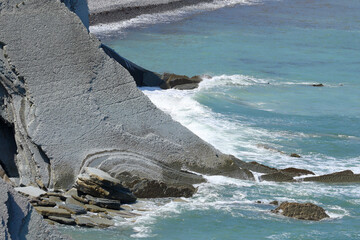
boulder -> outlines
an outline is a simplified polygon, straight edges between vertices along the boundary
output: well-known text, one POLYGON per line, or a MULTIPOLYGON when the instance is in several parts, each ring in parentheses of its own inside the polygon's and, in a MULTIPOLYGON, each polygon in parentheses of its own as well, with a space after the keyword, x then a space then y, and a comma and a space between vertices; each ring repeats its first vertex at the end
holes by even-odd
POLYGON ((60 209, 64 209, 71 213, 72 214, 78 215, 82 214, 86 214, 87 212, 84 207, 74 204, 58 204, 58 206, 60 209))
POLYGON ((104 208, 113 209, 117 210, 121 209, 121 202, 118 200, 114 200, 102 198, 96 198, 89 195, 86 195, 86 199, 89 200, 89 204, 95 205, 104 208))
POLYGON ((120 181, 112 177, 107 173, 98 169, 88 167, 84 169, 84 173, 78 176, 76 183, 76 187, 80 192, 86 193, 95 197, 112 199, 121 201, 123 203, 130 203, 136 201, 136 197, 132 194, 130 190, 124 187, 120 182, 120 181))
POLYGON ((64 209, 48 207, 34 207, 36 211, 45 217, 51 216, 55 216, 69 218, 71 217, 71 213, 68 211, 64 209))
POLYGON ((301 156, 300 155, 295 153, 291 153, 290 156, 291 157, 297 158, 301 158, 301 156))
POLYGON ((276 172, 278 173, 273 173, 260 176, 260 180, 265 181, 283 182, 291 182, 295 180, 290 176, 281 172, 276 172))
POLYGON ((318 221, 325 218, 329 218, 329 216, 328 216, 323 208, 311 203, 294 203, 284 202, 280 204, 281 205, 272 211, 275 213, 279 213, 287 217, 290 217, 303 220, 309 220, 318 221))
POLYGON ((281 169, 281 172, 289 176, 293 177, 305 175, 316 175, 313 172, 305 169, 291 168, 287 168, 285 169, 281 169))
POLYGON ((50 220, 61 224, 70 225, 76 225, 75 220, 71 218, 67 218, 55 216, 49 216, 48 219, 50 219, 50 220))
POLYGON ((268 204, 275 205, 279 205, 279 202, 276 200, 272 201, 268 204))
POLYGON ((34 197, 36 198, 41 196, 45 194, 46 192, 43 190, 37 187, 29 186, 25 187, 19 187, 13 188, 17 191, 22 194, 26 196, 34 197))
POLYGON ((316 182, 333 183, 343 183, 360 182, 360 174, 355 174, 350 170, 344 170, 346 171, 337 172, 330 174, 329 174, 318 176, 304 178, 303 181, 312 181, 316 182))
POLYGON ((189 77, 184 75, 180 75, 168 73, 164 73, 163 75, 162 73, 161 79, 165 82, 159 86, 163 89, 175 88, 180 89, 192 89, 197 88, 202 79, 200 76, 194 76, 190 78, 189 77), (181 88, 182 85, 187 85, 183 88, 181 88))

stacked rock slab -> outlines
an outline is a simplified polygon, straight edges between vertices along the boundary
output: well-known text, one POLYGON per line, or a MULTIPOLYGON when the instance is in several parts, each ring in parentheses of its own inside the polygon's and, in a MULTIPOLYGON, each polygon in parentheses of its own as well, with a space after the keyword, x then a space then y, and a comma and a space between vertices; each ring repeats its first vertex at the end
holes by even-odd
POLYGON ((31 207, 26 198, 22 196, 18 193, 13 190, 11 186, 7 184, 1 179, 0 180, 0 239, 10 239, 24 239, 71 239, 64 236, 62 236, 52 227, 46 223, 40 215, 31 207))
POLYGON ((0 96, 2 104, 0 117, 7 125, 12 127, 17 148, 15 160, 21 184, 27 185, 41 181, 46 187, 67 189, 71 187, 83 167, 91 167, 103 169, 115 177, 121 177, 123 181, 130 181, 128 176, 157 181, 189 184, 201 182, 201 177, 180 170, 184 168, 208 174, 231 174, 240 178, 249 178, 233 162, 229 157, 218 151, 161 111, 137 88, 133 79, 125 69, 99 49, 101 43, 87 31, 77 15, 68 10, 64 4, 53 0, 29 0, 24 2, 9 0, 0 5, 0 84, 3 89, 0 96))

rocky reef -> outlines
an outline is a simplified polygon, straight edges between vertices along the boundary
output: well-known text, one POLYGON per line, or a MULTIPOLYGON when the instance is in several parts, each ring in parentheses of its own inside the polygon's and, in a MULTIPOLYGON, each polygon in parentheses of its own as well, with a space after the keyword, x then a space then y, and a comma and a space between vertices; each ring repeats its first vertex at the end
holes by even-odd
POLYGON ((279 207, 278 207, 274 210, 271 212, 278 213, 279 213, 284 216, 298 219, 303 220, 308 220, 317 221, 321 220, 325 218, 329 218, 324 209, 321 207, 311 203, 296 203, 285 202, 281 203, 279 207))

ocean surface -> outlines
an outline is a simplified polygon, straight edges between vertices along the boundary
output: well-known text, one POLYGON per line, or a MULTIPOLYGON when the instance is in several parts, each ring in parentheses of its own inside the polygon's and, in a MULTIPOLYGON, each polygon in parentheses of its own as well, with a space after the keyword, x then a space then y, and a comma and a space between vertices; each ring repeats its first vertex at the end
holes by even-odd
MULTIPOLYGON (((260 0, 256 1, 218 1, 160 14, 144 15, 125 22, 92 27, 91 31, 123 56, 148 69, 158 72, 171 72, 188 75, 204 75, 204 80, 198 89, 188 91, 142 88, 143 92, 159 107, 203 139, 225 153, 232 154, 245 161, 255 161, 278 168, 295 167, 308 169, 319 175, 348 169, 360 174, 360 0, 260 0), (302 158, 290 158, 289 153, 301 154, 302 158), (325 87, 310 86, 321 82, 325 87)), ((118 220, 115 228, 103 230, 68 228, 61 230, 72 235, 74 239, 277 239, 360 239, 360 184, 283 183, 243 181, 219 176, 206 176, 208 183, 200 184, 198 194, 184 202, 173 202, 166 199, 143 202, 148 211, 141 212, 142 216, 136 219, 118 220), (272 200, 284 201, 311 202, 323 207, 332 218, 318 222, 295 220, 276 215, 269 211, 275 207, 268 204, 272 200), (256 204, 259 200, 266 204, 256 204)))

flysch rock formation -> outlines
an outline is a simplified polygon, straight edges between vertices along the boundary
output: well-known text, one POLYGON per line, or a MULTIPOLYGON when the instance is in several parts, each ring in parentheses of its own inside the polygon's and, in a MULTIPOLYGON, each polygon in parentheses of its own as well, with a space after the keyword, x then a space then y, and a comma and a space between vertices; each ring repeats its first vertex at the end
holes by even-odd
POLYGON ((8 240, 27 239, 31 240, 34 239, 62 239, 64 240, 69 238, 60 234, 51 226, 44 221, 41 215, 38 214, 29 203, 27 199, 15 191, 11 186, 0 179, 0 221, 1 219, 0 228, 0 239, 10 239, 8 240))
POLYGON ((238 167, 232 158, 218 151, 161 111, 139 90, 130 74, 119 64, 105 54, 99 41, 88 32, 77 15, 67 9, 63 2, 52 0, 7 0, 0 3, 0 126, 0 142, 10 145, 0 157, 1 163, 10 179, 17 185, 36 185, 47 188, 68 189, 73 185, 77 176, 87 167, 100 168, 130 187, 144 180, 169 185, 169 187, 181 185, 185 186, 204 181, 202 177, 182 170, 186 169, 206 174, 220 174, 244 179, 253 178, 251 173, 238 167))

